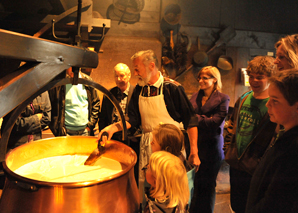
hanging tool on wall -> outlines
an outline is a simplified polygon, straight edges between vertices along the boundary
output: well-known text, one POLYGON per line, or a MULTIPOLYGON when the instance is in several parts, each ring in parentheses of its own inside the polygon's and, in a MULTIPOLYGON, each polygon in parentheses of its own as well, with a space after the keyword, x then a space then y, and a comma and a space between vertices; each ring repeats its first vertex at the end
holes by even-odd
POLYGON ((173 34, 173 30, 171 30, 170 33, 170 46, 172 50, 173 52, 174 50, 174 45, 173 34))
POLYGON ((220 33, 220 37, 215 43, 215 45, 206 53, 208 54, 212 51, 217 47, 222 46, 220 45, 226 44, 232 39, 236 36, 236 32, 233 27, 230 26, 226 28, 220 33))
POLYGON ((197 41, 198 51, 194 54, 193 59, 194 64, 199 67, 203 67, 207 65, 209 58, 208 60, 208 56, 206 52, 201 50, 200 40, 198 36, 197 38, 197 41))

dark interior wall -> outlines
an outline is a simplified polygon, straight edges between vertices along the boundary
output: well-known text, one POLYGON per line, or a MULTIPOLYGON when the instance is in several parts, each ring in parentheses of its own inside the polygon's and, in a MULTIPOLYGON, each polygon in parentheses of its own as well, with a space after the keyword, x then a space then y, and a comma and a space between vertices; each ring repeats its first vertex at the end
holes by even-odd
MULTIPOLYGON (((285 34, 289 34, 297 32, 296 24, 298 19, 297 15, 298 7, 297 1, 293 0, 277 1, 279 0, 199 0, 145 0, 145 8, 142 10, 140 22, 153 22, 158 21, 163 15, 165 7, 170 4, 177 4, 181 7, 182 15, 180 24, 184 25, 200 27, 218 28, 225 26, 232 25, 235 29, 240 30, 262 32, 285 34)), ((106 19, 106 13, 109 5, 113 3, 113 0, 93 0, 94 4, 94 9, 102 14, 106 19)), ((114 0, 115 3, 118 0, 114 0)))
MULTIPOLYGON (((111 76, 111 71, 115 64, 122 62, 130 64, 130 57, 136 51, 144 49, 154 49, 161 58, 162 48, 168 38, 163 32, 160 25, 166 7, 171 4, 178 4, 181 9, 180 27, 178 31, 187 35, 190 43, 190 49, 187 53, 186 71, 177 79, 185 88, 189 96, 199 88, 195 78, 200 67, 191 67, 194 54, 198 49, 197 38, 200 38, 201 50, 208 51, 220 37, 220 33, 228 26, 234 27, 237 35, 229 41, 208 54, 209 60, 208 65, 217 66, 217 61, 220 55, 230 56, 234 63, 233 69, 228 71, 221 70, 223 85, 223 92, 229 94, 232 106, 239 95, 248 88, 244 86, 240 79, 240 69, 247 66, 247 61, 257 55, 265 55, 275 53, 274 44, 282 34, 292 34, 297 32, 297 17, 298 3, 293 0, 280 1, 274 0, 178 0, 131 0, 131 2, 145 4, 141 11, 133 16, 139 15, 139 19, 133 23, 120 22, 121 13, 111 18, 111 26, 101 46, 102 53, 99 53, 99 67, 92 72, 93 79, 108 88, 114 86, 114 80, 111 76)), ((14 31, 21 32, 33 31, 38 26, 33 20, 40 22, 49 11, 53 14, 60 14, 64 11, 76 5, 78 1, 70 0, 28 0, 16 1, 2 0, 0 4, 0 24, 14 31)), ((108 9, 113 3, 127 0, 93 0, 93 10, 99 13, 103 18, 107 18, 108 9)), ((175 46, 177 43, 177 36, 174 35, 175 46)), ((83 2, 92 2, 92 0, 83 0, 83 2)))
POLYGON ((138 51, 142 50, 151 49, 155 52, 158 58, 161 58, 161 44, 159 40, 154 38, 125 37, 116 37, 110 36, 105 39, 105 41, 100 49, 104 52, 98 54, 99 59, 99 63, 97 68, 93 70, 91 76, 93 80, 97 82, 106 88, 110 89, 116 85, 114 80, 113 67, 118 63, 124 63, 128 65, 130 69, 132 74, 131 83, 136 85, 137 81, 137 78, 133 76, 133 69, 131 60, 131 56, 138 51))
MULTIPOLYGON (((131 55, 123 54, 118 54, 122 52, 126 53, 130 48, 129 44, 132 39, 138 38, 134 44, 134 49, 143 49, 145 48, 141 40, 145 38, 154 38, 160 41, 160 45, 148 47, 157 49, 165 45, 166 37, 161 29, 160 24, 161 20, 164 16, 164 12, 166 7, 171 4, 177 4, 181 7, 180 32, 187 34, 191 42, 191 47, 187 54, 187 60, 186 71, 176 80, 184 86, 186 92, 189 96, 198 89, 198 83, 195 79, 200 67, 193 66, 192 60, 194 53, 198 50, 197 43, 198 36, 201 42, 201 50, 208 51, 215 43, 219 38, 219 34, 228 26, 232 26, 236 31, 236 36, 227 43, 217 48, 208 54, 209 60, 208 65, 217 66, 217 60, 222 55, 230 56, 233 60, 234 64, 233 69, 228 71, 220 70, 222 77, 223 87, 222 91, 230 96, 231 100, 230 104, 232 107, 238 97, 249 88, 243 85, 240 69, 247 66, 247 62, 257 55, 267 55, 268 52, 275 53, 274 44, 282 34, 290 33, 294 33, 293 25, 279 23, 285 23, 287 19, 291 19, 286 23, 290 23, 294 21, 294 13, 285 13, 281 9, 289 9, 289 5, 293 4, 293 11, 297 6, 292 2, 285 3, 277 1, 269 4, 267 0, 261 2, 254 0, 246 0, 242 1, 232 0, 154 0, 150 1, 145 1, 145 7, 140 13, 140 20, 134 24, 122 23, 112 18, 111 27, 102 46, 104 53, 98 57, 101 64, 102 57, 111 59, 103 62, 111 67, 120 61, 128 61, 131 55), (111 51, 107 51, 111 46, 115 46, 116 43, 118 48, 111 51), (117 56, 113 58, 113 54, 117 56)), ((94 10, 98 11, 102 16, 106 18, 107 8, 114 2, 110 0, 105 1, 101 0, 94 0, 94 10)), ((108 75, 107 73, 103 84, 114 85, 113 78, 107 83, 108 75)), ((98 73, 105 72, 100 67, 96 70, 98 73)), ((174 41, 176 44, 177 38, 174 34, 174 41)), ((99 77, 94 79, 101 81, 99 77)))
POLYGON ((297 15, 298 5, 295 0, 277 1, 279 0, 201 0, 180 0, 176 1, 181 7, 183 11, 188 11, 183 14, 181 21, 182 25, 188 25, 206 27, 213 27, 217 28, 223 26, 231 25, 239 30, 263 32, 276 33, 292 33, 297 31, 296 25, 297 21, 297 15))
POLYGON ((252 1, 248 0, 235 1, 237 8, 237 15, 235 18, 235 28, 245 30, 257 31, 264 32, 286 34, 291 34, 297 32, 297 27, 295 27, 298 19, 297 17, 298 3, 294 0, 287 0, 283 1, 273 0, 252 1))

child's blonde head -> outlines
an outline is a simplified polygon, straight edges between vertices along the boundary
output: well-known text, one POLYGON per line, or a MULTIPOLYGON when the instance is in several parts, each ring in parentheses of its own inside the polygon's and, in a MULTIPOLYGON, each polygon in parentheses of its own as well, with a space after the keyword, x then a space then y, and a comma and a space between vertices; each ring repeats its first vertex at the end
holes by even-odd
POLYGON ((152 154, 149 161, 149 166, 153 175, 155 178, 155 187, 150 187, 150 195, 158 201, 160 202, 164 202, 166 201, 170 203, 166 206, 170 208, 178 205, 180 209, 184 209, 189 199, 189 194, 188 181, 185 168, 182 162, 179 158, 168 152, 164 151, 159 151, 152 154))
POLYGON ((152 132, 153 136, 158 144, 160 145, 162 151, 163 150, 169 152, 176 156, 179 156, 181 151, 184 147, 184 136, 182 132, 179 128, 172 124, 159 124, 152 132))

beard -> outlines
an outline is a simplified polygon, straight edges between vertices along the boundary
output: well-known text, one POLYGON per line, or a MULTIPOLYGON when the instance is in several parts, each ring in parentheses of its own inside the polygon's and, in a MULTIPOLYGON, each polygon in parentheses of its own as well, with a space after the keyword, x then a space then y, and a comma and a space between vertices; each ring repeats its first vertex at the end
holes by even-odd
POLYGON ((142 87, 146 85, 145 81, 142 79, 140 77, 137 83, 138 85, 142 87))
POLYGON ((147 85, 151 78, 152 74, 152 72, 150 72, 150 69, 149 71, 147 67, 146 69, 146 78, 141 78, 143 77, 139 76, 138 84, 139 86, 143 86, 147 85))

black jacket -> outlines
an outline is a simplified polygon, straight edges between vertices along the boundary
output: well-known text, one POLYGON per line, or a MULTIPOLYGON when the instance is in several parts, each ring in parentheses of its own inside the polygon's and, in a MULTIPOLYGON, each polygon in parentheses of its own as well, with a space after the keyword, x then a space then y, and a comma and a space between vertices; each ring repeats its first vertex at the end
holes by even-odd
MULTIPOLYGON (((32 102, 32 107, 31 104, 27 105, 25 109, 23 110, 21 114, 17 119, 13 128, 11 132, 8 144, 8 149, 12 149, 25 143, 28 142, 28 135, 33 135, 35 141, 42 138, 42 131, 45 127, 49 125, 51 120, 51 106, 49 96, 47 91, 46 91, 35 98, 32 102), (40 121, 37 114, 43 113, 42 119, 40 121)), ((4 128, 9 120, 11 115, 13 111, 6 115, 3 119, 2 130, 4 128)))
MULTIPOLYGON (((112 102, 105 96, 103 98, 100 116, 98 124, 100 130, 104 129, 107 126, 113 123, 113 116, 114 108, 115 108, 112 102)), ((133 91, 135 87, 130 84, 125 111, 124 116, 125 116, 125 120, 128 120, 128 107, 133 91)), ((117 86, 113 88, 110 91, 115 97, 118 101, 119 103, 121 100, 121 91, 117 86)), ((122 140, 122 132, 117 132, 113 134, 112 139, 114 140, 121 141, 127 143, 127 142, 122 140)), ((130 130, 128 130, 128 134, 130 134, 130 130)))
MULTIPOLYGON (((112 124, 113 118, 114 105, 113 104, 105 95, 103 98, 99 122, 98 121, 99 129, 100 130, 111 124, 112 124)), ((121 90, 117 87, 113 87, 110 91, 112 94, 118 101, 119 103, 121 100, 121 90)), ((132 93, 133 93, 134 88, 135 87, 130 84, 127 100, 124 117, 125 116, 126 118, 128 110, 128 105, 131 98, 132 93)))
MULTIPOLYGON (((171 79, 165 77, 164 79, 163 92, 165 104, 169 114, 175 121, 183 123, 185 130, 189 127, 194 127, 198 126, 198 120, 194 112, 193 107, 185 93, 184 88, 177 82, 171 79)), ((142 90, 141 86, 137 85, 135 88, 130 101, 128 110, 129 122, 133 128, 139 128, 141 125, 141 117, 139 109, 139 96, 142 90)))
MULTIPOLYGON (((55 136, 65 136, 66 134, 65 123, 65 94, 66 86, 64 85, 62 86, 56 87, 50 90, 49 91, 50 98, 52 106, 52 113, 51 122, 49 126, 55 136)), ((94 134, 93 130, 98 120, 99 116, 100 104, 100 100, 97 92, 93 87, 86 85, 85 86, 87 92, 88 100, 88 119, 89 121, 87 125, 90 129, 91 131, 90 135, 94 135, 94 134)), ((80 72, 80 73, 84 79, 92 80, 92 78, 85 74, 80 72)))
POLYGON ((284 133, 266 153, 255 171, 251 181, 246 208, 246 213, 266 213, 264 212, 277 213, 283 212, 290 213, 298 213, 298 126, 296 126, 284 133))

